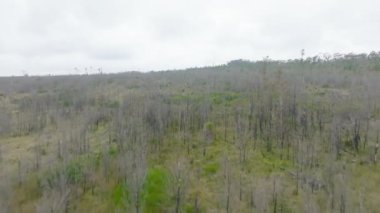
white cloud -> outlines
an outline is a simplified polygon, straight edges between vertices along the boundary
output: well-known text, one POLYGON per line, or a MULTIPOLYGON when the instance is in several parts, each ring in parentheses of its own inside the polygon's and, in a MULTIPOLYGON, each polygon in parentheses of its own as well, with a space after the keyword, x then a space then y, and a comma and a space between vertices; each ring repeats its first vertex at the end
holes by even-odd
POLYGON ((20 75, 23 70, 31 74, 58 74, 79 72, 84 72, 85 67, 92 67, 95 73, 97 67, 102 67, 105 72, 115 72, 129 70, 139 70, 143 71, 189 67, 224 63, 230 60, 240 58, 257 60, 269 55, 271 58, 280 59, 299 57, 300 49, 305 48, 307 55, 314 55, 323 52, 367 52, 380 49, 380 26, 380 4, 375 1, 367 0, 358 1, 352 0, 295 0, 281 1, 271 0, 263 1, 241 0, 194 0, 190 1, 182 0, 67 0, 63 1, 41 0, 0 0, 0 75, 20 75))

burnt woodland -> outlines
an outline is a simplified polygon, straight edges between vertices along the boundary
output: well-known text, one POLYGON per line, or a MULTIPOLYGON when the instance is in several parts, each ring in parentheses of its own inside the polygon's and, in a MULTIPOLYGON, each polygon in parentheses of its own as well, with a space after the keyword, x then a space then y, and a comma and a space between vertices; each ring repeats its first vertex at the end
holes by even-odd
POLYGON ((375 212, 380 210, 380 167, 379 163, 380 101, 380 51, 367 54, 339 54, 285 61, 266 59, 258 61, 234 60, 224 65, 189 69, 142 73, 137 72, 85 75, 0 77, 0 212, 237 212, 375 212))

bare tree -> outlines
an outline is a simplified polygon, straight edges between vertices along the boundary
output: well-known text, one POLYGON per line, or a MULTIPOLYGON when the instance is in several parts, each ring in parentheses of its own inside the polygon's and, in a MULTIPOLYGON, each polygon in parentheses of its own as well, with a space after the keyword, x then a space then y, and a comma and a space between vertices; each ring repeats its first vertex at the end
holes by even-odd
POLYGON ((181 211, 181 206, 183 202, 183 198, 185 193, 185 188, 188 180, 188 174, 187 169, 188 171, 188 166, 185 158, 179 158, 172 167, 171 169, 171 173, 173 178, 174 193, 175 201, 175 212, 177 213, 181 211))
POLYGON ((46 186, 42 197, 40 198, 36 207, 36 212, 55 212, 53 213, 67 212, 69 208, 69 201, 71 192, 71 188, 69 186, 69 181, 66 175, 61 171, 55 177, 55 179, 51 179, 47 182, 43 182, 46 186))
POLYGON ((214 124, 211 122, 207 122, 204 124, 204 128, 203 132, 204 136, 203 151, 203 156, 207 155, 206 154, 206 149, 207 145, 211 144, 213 141, 215 136, 214 135, 214 124))

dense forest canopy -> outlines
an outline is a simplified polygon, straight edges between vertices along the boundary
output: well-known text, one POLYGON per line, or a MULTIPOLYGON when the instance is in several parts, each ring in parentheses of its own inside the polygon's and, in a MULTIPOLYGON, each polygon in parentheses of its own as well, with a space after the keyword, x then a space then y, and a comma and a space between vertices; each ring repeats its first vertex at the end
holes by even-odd
POLYGON ((319 56, 286 61, 276 61, 267 57, 260 61, 235 60, 219 66, 144 73, 132 72, 114 74, 5 77, 0 78, 0 212, 377 212, 380 206, 380 167, 378 161, 380 122, 380 51, 368 54, 323 54, 319 56))

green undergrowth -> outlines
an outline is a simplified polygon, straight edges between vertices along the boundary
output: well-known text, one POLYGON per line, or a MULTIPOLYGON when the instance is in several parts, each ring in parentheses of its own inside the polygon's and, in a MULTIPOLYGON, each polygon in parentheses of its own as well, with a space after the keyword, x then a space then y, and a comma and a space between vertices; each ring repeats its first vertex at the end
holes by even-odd
POLYGON ((150 213, 161 212, 166 212, 166 208, 168 207, 169 203, 168 185, 169 177, 168 171, 162 167, 155 167, 149 169, 145 180, 143 188, 142 199, 144 206, 144 212, 150 213))

